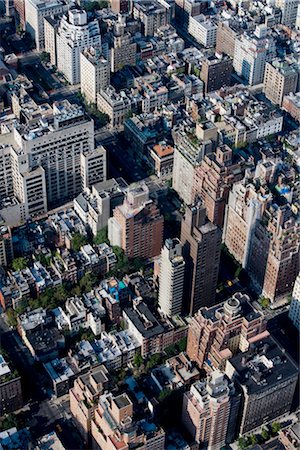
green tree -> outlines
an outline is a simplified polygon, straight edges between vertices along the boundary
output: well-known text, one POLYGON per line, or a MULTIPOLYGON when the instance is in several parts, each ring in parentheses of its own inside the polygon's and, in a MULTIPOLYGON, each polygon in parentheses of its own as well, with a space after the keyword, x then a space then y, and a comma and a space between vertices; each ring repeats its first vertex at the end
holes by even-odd
POLYGON ((136 353, 135 357, 134 358, 134 363, 135 367, 140 368, 140 367, 143 363, 143 359, 140 353, 136 353))
POLYGON ((161 360, 161 354, 157 353, 155 354, 153 354, 149 359, 146 364, 146 367, 147 371, 150 370, 156 366, 160 364, 161 360))
POLYGON ((14 271, 19 271, 25 269, 27 266, 27 259, 23 257, 21 257, 14 259, 12 262, 12 267, 14 271))
POLYGON ((50 54, 48 52, 44 51, 43 51, 40 56, 42 62, 47 63, 50 61, 50 54))
POLYGON ((90 292, 94 287, 97 281, 97 277, 92 273, 88 272, 83 276, 79 282, 79 285, 82 293, 90 292))
POLYGON ((272 433, 275 435, 276 434, 281 430, 281 424, 278 422, 273 422, 271 426, 272 433))
POLYGON ((177 345, 178 351, 180 353, 185 351, 186 350, 187 342, 187 337, 183 337, 176 345, 177 345))
POLYGON ((263 309, 267 309, 268 308, 270 304, 270 300, 266 297, 261 297, 259 301, 260 304, 263 309))
POLYGON ((94 244, 98 245, 104 243, 105 243, 109 244, 108 235, 108 228, 107 226, 98 231, 96 235, 93 240, 94 244))
POLYGON ((10 326, 16 328, 17 326, 17 312, 11 308, 10 308, 6 311, 7 321, 9 325, 10 326))
POLYGON ((161 391, 158 396, 158 400, 161 402, 171 395, 172 391, 169 389, 165 389, 161 391))
POLYGON ((257 436, 254 434, 252 434, 249 439, 250 440, 250 444, 253 446, 257 444, 258 442, 257 436))
POLYGON ((0 430, 3 431, 15 427, 17 427, 17 419, 15 414, 10 413, 2 417, 0 421, 0 430))
POLYGON ((75 252, 78 252, 82 246, 86 245, 88 242, 87 237, 79 233, 74 233, 72 237, 72 247, 75 252))
POLYGON ((269 436, 269 431, 265 428, 263 428, 261 434, 261 436, 264 442, 268 440, 269 440, 270 434, 269 436))
POLYGON ((246 438, 242 437, 241 436, 238 440, 238 443, 239 449, 243 450, 247 448, 248 446, 248 440, 246 438))

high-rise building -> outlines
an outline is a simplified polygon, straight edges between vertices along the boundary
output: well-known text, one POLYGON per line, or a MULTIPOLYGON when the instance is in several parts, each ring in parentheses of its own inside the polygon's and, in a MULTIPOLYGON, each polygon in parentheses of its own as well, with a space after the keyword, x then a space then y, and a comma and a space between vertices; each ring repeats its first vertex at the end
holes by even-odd
POLYGON ((299 4, 299 0, 276 0, 275 5, 280 9, 282 14, 281 19, 281 23, 291 28, 295 27, 296 23, 298 6, 299 4))
POLYGON ((26 31, 30 33, 36 44, 37 51, 43 50, 45 45, 44 26, 44 18, 52 15, 61 14, 68 10, 69 6, 64 0, 44 1, 46 0, 25 0, 25 9, 26 27, 26 31))
POLYGON ((204 156, 212 152, 217 140, 217 129, 211 121, 205 121, 207 122, 197 124, 192 133, 188 132, 189 127, 181 124, 173 128, 172 133, 175 144, 173 171, 172 186, 187 205, 191 204, 194 200, 193 195, 193 184, 195 168, 200 164, 204 156))
POLYGON ((296 279, 293 290, 292 295, 292 300, 290 306, 289 313, 289 317, 292 322, 296 328, 300 331, 300 273, 299 273, 296 279))
POLYGON ((259 25, 252 35, 244 34, 240 37, 236 38, 234 58, 233 59, 233 66, 238 75, 242 77, 250 86, 262 83, 264 78, 265 65, 267 60, 267 43, 266 39, 267 33, 267 27, 264 25, 259 25))
POLYGON ((128 13, 130 8, 130 4, 129 0, 110 0, 111 6, 112 11, 116 13, 117 14, 123 14, 128 13))
POLYGON ((22 390, 21 383, 21 379, 16 371, 12 371, 8 364, 0 353, 0 396, 1 400, 0 405, 0 417, 13 412, 14 411, 21 408, 23 405, 22 390))
POLYGON ((2 266, 7 267, 12 260, 13 258, 13 251, 12 238, 10 230, 7 226, 1 225, 1 221, 0 223, 0 267, 2 266))
POLYGON ((209 220, 216 225, 222 228, 224 219, 225 209, 228 200, 229 192, 233 184, 241 180, 244 177, 245 163, 240 157, 234 156, 231 148, 224 144, 217 147, 216 151, 210 154, 205 156, 199 166, 195 168, 193 187, 193 195, 194 199, 200 196, 206 208, 206 213, 209 220))
POLYGON ((6 17, 13 17, 15 13, 14 0, 5 0, 5 13, 6 17))
POLYGON ((143 34, 146 36, 152 36, 156 33, 159 28, 164 27, 170 24, 171 16, 170 9, 163 4, 155 0, 149 2, 146 0, 141 0, 137 2, 133 2, 133 17, 138 20, 141 21, 143 34))
POLYGON ((125 17, 119 16, 118 20, 115 24, 114 29, 113 45, 111 49, 111 53, 110 57, 111 61, 111 71, 116 72, 124 67, 124 66, 129 65, 135 66, 136 63, 137 45, 134 41, 130 33, 125 31, 126 26, 125 17))
POLYGON ((214 304, 217 284, 221 246, 221 231, 218 227, 207 220, 205 207, 199 201, 194 205, 186 207, 185 215, 181 225, 181 240, 183 247, 183 254, 186 264, 186 272, 184 292, 184 309, 193 315, 200 308, 204 306, 210 306, 214 304))
POLYGON ((271 201, 272 197, 267 186, 259 186, 258 188, 248 180, 246 175, 243 181, 233 184, 232 190, 229 195, 228 203, 225 215, 223 235, 223 241, 230 252, 239 263, 245 268, 247 265, 251 240, 256 226, 257 221, 261 218, 268 205, 271 201))
POLYGON ((83 50, 88 47, 101 46, 101 41, 100 28, 98 20, 88 21, 87 14, 85 11, 77 9, 72 9, 68 11, 68 15, 64 15, 61 20, 58 28, 56 37, 57 41, 57 69, 62 72, 67 80, 72 84, 80 83, 81 80, 80 75, 80 55, 83 50))
POLYGON ((25 0, 14 0, 15 15, 17 23, 20 24, 21 27, 24 31, 25 27, 25 0))
POLYGON ((97 407, 97 401, 102 393, 108 388, 109 383, 108 372, 105 366, 101 365, 98 365, 85 374, 82 375, 77 378, 74 383, 74 387, 70 389, 69 393, 70 395, 70 410, 77 427, 77 428, 87 443, 89 440, 89 436, 91 429, 91 422, 94 417, 94 414, 97 407))
POLYGON ((223 56, 216 54, 216 56, 214 55, 207 57, 203 60, 200 75, 200 77, 204 83, 205 89, 205 93, 217 90, 225 86, 230 86, 231 77, 232 69, 232 59, 227 56, 223 56))
POLYGON ((184 283, 185 263, 182 254, 182 245, 178 239, 167 239, 161 253, 160 271, 159 295, 158 300, 160 309, 167 317, 182 313, 183 291, 184 283))
POLYGON ((164 219, 155 203, 149 199, 149 188, 144 184, 138 184, 129 187, 123 204, 115 208, 113 215, 108 224, 108 236, 112 245, 116 245, 120 247, 124 250, 126 256, 130 257, 151 258, 159 255, 163 244, 163 235, 164 219))
POLYGON ((107 88, 110 84, 110 64, 108 60, 102 55, 101 47, 92 47, 84 49, 80 56, 80 69, 81 73, 80 77, 81 81, 81 92, 87 102, 90 103, 97 104, 97 95, 101 89, 107 88))
POLYGON ((4 163, 4 181, 0 189, 1 199, 7 201, 6 197, 16 197, 17 202, 8 209, 16 216, 16 210, 19 209, 19 219, 13 219, 16 223, 23 221, 32 216, 36 216, 47 212, 48 207, 54 207, 76 197, 84 188, 106 179, 106 153, 103 147, 95 148, 94 139, 94 125, 92 120, 86 116, 81 107, 71 104, 67 101, 54 102, 52 109, 49 105, 36 106, 34 113, 26 123, 17 122, 12 133, 0 136, 0 143, 4 146, 0 151, 0 157, 4 163))
POLYGON ((245 353, 238 354, 226 362, 226 372, 227 376, 238 384, 242 393, 242 406, 240 414, 240 434, 248 433, 260 427, 266 422, 270 422, 279 417, 290 412, 298 377, 298 366, 270 335, 252 345, 250 349, 245 353))
POLYGON ((204 368, 208 371, 215 369, 224 369, 226 361, 239 351, 247 351, 250 345, 267 334, 266 329, 266 322, 262 314, 254 310, 250 303, 249 296, 237 292, 233 297, 221 304, 207 308, 201 308, 193 318, 189 325, 187 347, 187 354, 192 361, 196 361, 200 368, 204 368))
POLYGON ((261 221, 258 221, 249 247, 249 257, 246 268, 252 282, 253 286, 256 291, 274 302, 287 298, 291 293, 300 268, 299 262, 300 258, 300 243, 299 239, 300 229, 300 223, 294 215, 289 205, 280 206, 272 205, 265 212, 261 221))
POLYGON ((224 53, 233 59, 235 52, 235 46, 237 37, 241 34, 241 30, 238 25, 236 27, 234 21, 230 21, 226 20, 227 21, 219 21, 217 30, 216 43, 216 52, 220 54, 224 53))
POLYGON ((217 25, 205 16, 201 14, 202 15, 196 16, 190 16, 189 19, 188 33, 200 44, 207 48, 212 48, 216 46, 217 25))
POLYGON ((267 62, 265 70, 263 91, 268 99, 273 103, 277 104, 281 106, 283 101, 284 96, 297 91, 298 71, 294 66, 285 61, 275 60, 271 62, 267 62))
POLYGON ((190 391, 184 394, 183 400, 182 419, 183 426, 185 427, 195 442, 199 444, 201 448, 209 450, 217 450, 234 440, 235 434, 235 427, 238 416, 240 400, 240 395, 235 393, 233 382, 230 382, 222 372, 216 370, 211 373, 205 381, 198 381, 192 385, 190 391))
POLYGON ((130 448, 137 448, 153 450, 165 450, 165 432, 151 421, 146 424, 149 426, 143 426, 143 421, 139 422, 135 417, 134 405, 126 393, 115 395, 109 392, 100 396, 92 422, 91 431, 93 448, 112 450, 126 450, 130 448))

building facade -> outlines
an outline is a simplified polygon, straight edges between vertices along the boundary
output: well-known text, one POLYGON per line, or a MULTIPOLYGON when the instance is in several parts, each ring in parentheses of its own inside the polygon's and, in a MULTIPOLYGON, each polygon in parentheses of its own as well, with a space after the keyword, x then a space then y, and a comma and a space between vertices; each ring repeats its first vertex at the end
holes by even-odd
POLYGON ((219 267, 221 244, 221 232, 218 227, 207 220, 205 207, 199 202, 197 204, 187 207, 184 218, 181 225, 181 240, 183 247, 183 254, 186 264, 186 272, 184 292, 184 304, 187 311, 191 314, 197 312, 200 307, 213 305, 215 298, 219 267))
POLYGON ((167 239, 161 253, 160 271, 159 295, 158 299, 160 310, 167 316, 171 316, 181 314, 182 310, 185 266, 185 263, 182 254, 182 245, 178 239, 167 239))

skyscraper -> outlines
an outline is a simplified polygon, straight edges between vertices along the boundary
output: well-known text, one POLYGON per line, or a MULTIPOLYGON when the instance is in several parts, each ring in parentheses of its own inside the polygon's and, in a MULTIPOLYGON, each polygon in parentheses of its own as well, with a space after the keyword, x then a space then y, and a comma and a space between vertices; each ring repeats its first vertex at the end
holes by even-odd
POLYGON ((184 281, 185 263, 182 254, 182 245, 178 239, 167 239, 161 253, 160 272, 159 295, 159 307, 166 316, 172 316, 181 313, 182 309, 183 293, 184 281))
POLYGON ((195 168, 193 187, 193 195, 195 199, 198 195, 202 199, 206 209, 208 219, 216 225, 223 228, 225 209, 229 194, 230 189, 234 183, 242 179, 244 174, 245 166, 245 162, 238 157, 233 155, 232 149, 226 145, 220 145, 215 152, 205 156, 199 166, 195 168))
POLYGON ((266 60, 267 62, 267 47, 266 45, 267 27, 260 24, 252 35, 245 34, 236 38, 235 46, 235 50, 233 62, 233 66, 238 75, 244 78, 249 85, 256 85, 263 82, 266 60))
POLYGON ((206 308, 201 308, 193 318, 189 325, 187 346, 187 354, 192 361, 196 361, 200 368, 204 368, 208 371, 215 369, 224 369, 226 360, 239 351, 245 352, 248 349, 250 344, 266 335, 266 322, 262 314, 254 310, 250 303, 249 297, 240 293, 235 293, 232 298, 221 304, 206 308))
POLYGON ((218 227, 207 220, 205 207, 199 202, 187 207, 181 227, 181 240, 183 247, 183 254, 186 264, 186 272, 184 292, 184 307, 190 314, 194 314, 200 307, 213 305, 215 298, 218 275, 221 245, 221 231, 218 227))
POLYGON ((89 47, 82 52, 80 56, 80 69, 81 73, 80 77, 81 81, 81 92, 87 102, 95 104, 97 103, 97 95, 101 89, 104 89, 109 86, 110 82, 110 65, 109 61, 105 58, 101 51, 101 47, 89 47))
POLYGON ((240 395, 235 394, 233 383, 228 381, 227 377, 221 372, 217 370, 209 374, 207 381, 198 381, 192 385, 190 391, 184 394, 183 400, 182 419, 183 424, 192 437, 201 447, 210 450, 218 450, 226 444, 233 441, 235 433, 235 427, 239 410, 240 395))
POLYGON ((266 63, 266 65, 263 90, 267 98, 272 102, 281 106, 284 96, 297 91, 298 72, 296 68, 291 64, 285 61, 278 60, 274 60, 274 61, 266 63))
POLYGON ((291 28, 295 26, 297 17, 297 12, 299 1, 300 0, 276 0, 276 6, 280 9, 282 14, 281 21, 282 24, 287 26, 291 28))
POLYGON ((88 22, 87 14, 84 10, 72 9, 68 11, 68 15, 64 15, 61 20, 60 24, 58 28, 56 37, 57 41, 57 69, 62 72, 67 80, 72 84, 80 83, 80 54, 86 47, 97 46, 101 46, 101 40, 99 22, 95 20, 88 22))

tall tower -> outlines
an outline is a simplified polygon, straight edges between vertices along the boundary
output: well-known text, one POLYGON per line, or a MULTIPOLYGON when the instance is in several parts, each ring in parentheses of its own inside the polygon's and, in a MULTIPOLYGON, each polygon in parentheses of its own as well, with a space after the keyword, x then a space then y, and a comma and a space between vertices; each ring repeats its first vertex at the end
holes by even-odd
POLYGON ((185 263, 182 254, 182 246, 179 240, 177 239, 167 239, 161 253, 160 277, 159 294, 159 307, 166 316, 172 316, 181 313, 182 309, 183 292, 184 282, 185 263))
POLYGON ((192 385, 190 391, 184 394, 182 416, 182 421, 185 427, 196 442, 203 445, 209 450, 217 450, 234 439, 235 429, 240 401, 240 397, 235 395, 232 383, 231 384, 221 371, 216 370, 212 372, 206 381, 198 381, 192 385))
POLYGON ((191 315, 198 311, 200 307, 206 306, 210 306, 214 305, 218 275, 221 246, 221 230, 207 219, 206 214, 206 209, 199 200, 195 205, 187 207, 184 219, 181 226, 181 240, 183 247, 183 254, 186 264, 186 271, 184 293, 185 298, 184 307, 191 315))

